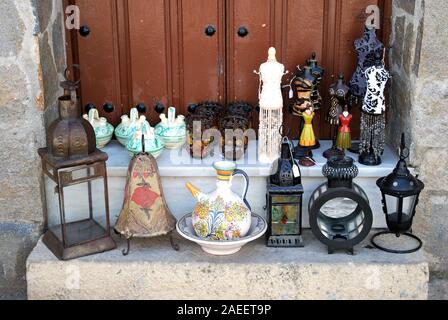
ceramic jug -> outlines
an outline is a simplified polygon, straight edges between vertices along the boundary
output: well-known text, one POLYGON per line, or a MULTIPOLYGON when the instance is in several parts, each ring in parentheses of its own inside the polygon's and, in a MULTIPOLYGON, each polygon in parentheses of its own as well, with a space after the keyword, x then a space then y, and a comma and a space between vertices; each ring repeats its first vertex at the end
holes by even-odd
POLYGON ((236 169, 236 164, 232 162, 224 161, 214 163, 213 167, 217 172, 217 189, 213 192, 209 194, 205 194, 188 182, 186 187, 198 201, 192 213, 192 219, 193 227, 197 235, 202 238, 212 240, 233 240, 246 236, 249 231, 251 224, 251 209, 249 204, 246 199, 249 183, 249 179, 247 175, 244 171, 236 169), (242 175, 245 180, 245 186, 243 198, 236 194, 231 190, 231 186, 232 178, 236 175, 242 175))
POLYGON ((138 119, 138 111, 136 108, 132 108, 130 112, 130 117, 124 114, 121 118, 121 122, 117 127, 115 130, 115 135, 117 139, 122 145, 126 147, 127 143, 128 143, 130 138, 134 132, 132 132, 134 128, 136 127, 132 125, 135 124, 138 119))
POLYGON ((133 126, 130 130, 132 130, 132 135, 127 144, 126 147, 129 152, 131 157, 142 152, 143 148, 142 141, 142 137, 144 134, 145 146, 145 151, 151 154, 156 159, 162 152, 165 146, 163 141, 158 137, 155 134, 154 130, 146 120, 146 116, 141 116, 133 126))
POLYGON ((155 127, 155 133, 164 141, 166 149, 176 149, 180 148, 185 144, 187 132, 186 128, 185 117, 180 114, 176 119, 176 110, 173 106, 168 109, 168 117, 164 114, 160 115, 161 122, 155 127))
POLYGON ((94 129, 95 134, 96 138, 96 144, 99 149, 103 148, 111 141, 114 131, 114 127, 108 123, 106 118, 100 117, 97 109, 91 109, 87 115, 86 113, 83 117, 91 124, 94 129))

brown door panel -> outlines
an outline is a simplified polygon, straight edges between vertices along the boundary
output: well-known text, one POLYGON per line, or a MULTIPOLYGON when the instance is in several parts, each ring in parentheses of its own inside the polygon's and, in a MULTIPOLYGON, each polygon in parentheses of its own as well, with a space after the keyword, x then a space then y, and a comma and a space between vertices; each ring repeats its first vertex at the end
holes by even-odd
POLYGON ((165 5, 166 1, 162 0, 134 0, 128 1, 129 33, 129 70, 131 77, 131 97, 127 110, 141 103, 145 104, 147 109, 146 116, 154 125, 158 120, 158 114, 154 111, 154 107, 159 101, 165 105, 171 103, 172 88, 170 82, 171 80, 168 67, 171 63, 171 54, 169 42, 170 38, 170 31, 166 21, 169 14, 165 5))
POLYGON ((94 1, 84 0, 78 0, 74 3, 79 6, 81 14, 81 26, 88 26, 90 33, 85 37, 75 30, 71 31, 76 33, 77 51, 77 58, 81 68, 81 82, 82 102, 83 106, 88 103, 94 103, 99 111, 101 116, 106 116, 111 122, 116 123, 122 114, 121 105, 121 98, 119 61, 117 53, 118 51, 118 38, 116 13, 116 2, 112 0, 98 0, 94 1), (116 109, 111 113, 106 114, 103 109, 104 103, 112 103, 116 109))
POLYGON ((224 102, 224 78, 225 74, 224 45, 225 28, 224 21, 224 0, 185 0, 179 2, 178 12, 179 40, 179 76, 180 82, 179 87, 180 103, 184 108, 189 104, 209 100, 224 102), (212 28, 207 36, 206 31, 207 26, 212 28))
MULTIPOLYGON (((302 0, 298 1, 287 1, 286 13, 283 15, 282 30, 282 61, 290 73, 284 79, 284 83, 289 84, 297 69, 297 66, 303 67, 307 59, 309 59, 312 53, 316 52, 320 65, 325 64, 323 53, 326 48, 324 48, 324 32, 326 24, 325 17, 325 0, 302 0)), ((289 109, 290 101, 288 95, 288 88, 284 94, 285 105, 284 122, 290 128, 292 137, 298 138, 299 132, 299 118, 290 114, 289 109)), ((316 116, 315 121, 316 136, 320 136, 319 124, 324 118, 322 115, 323 111, 319 111, 316 116)), ((322 86, 324 88, 325 82, 322 86)))

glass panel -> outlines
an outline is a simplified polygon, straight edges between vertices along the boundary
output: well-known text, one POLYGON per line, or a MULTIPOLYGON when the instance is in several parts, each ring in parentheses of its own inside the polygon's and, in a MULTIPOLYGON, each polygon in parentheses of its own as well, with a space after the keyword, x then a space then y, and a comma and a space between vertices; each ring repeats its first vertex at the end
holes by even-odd
MULTIPOLYGON (((105 228, 106 224, 105 213, 104 181, 102 177, 91 181, 69 186, 63 188, 63 196, 65 212, 66 232, 66 245, 71 246, 94 240, 105 236, 106 233, 105 228)), ((86 168, 70 172, 69 168, 66 173, 66 177, 84 177, 89 175, 86 168)), ((62 235, 59 227, 56 227, 53 231, 62 241, 62 235)), ((92 175, 95 169, 90 169, 92 175)), ((64 175, 64 171, 60 174, 64 175)))
POLYGON ((56 191, 57 184, 51 179, 47 175, 44 178, 45 185, 46 203, 46 207, 48 219, 47 223, 49 228, 52 228, 61 224, 60 218, 59 203, 59 195, 56 191))
POLYGON ((387 211, 389 215, 396 215, 399 205, 399 198, 388 195, 385 196, 386 200, 387 211))
POLYGON ((321 213, 327 217, 332 218, 343 218, 348 216, 353 213, 356 209, 358 205, 355 201, 347 198, 335 198, 325 203, 321 209, 321 213))
POLYGON ((272 202, 273 204, 278 203, 296 203, 300 202, 300 197, 298 196, 272 196, 272 202))
POLYGON ((285 206, 272 206, 272 235, 293 235, 300 234, 298 223, 298 216, 300 208, 298 205, 289 205, 285 206))
POLYGON ((409 196, 411 197, 404 198, 403 201, 403 214, 409 216, 410 216, 413 214, 413 210, 415 205, 415 202, 417 198, 417 196, 409 196))

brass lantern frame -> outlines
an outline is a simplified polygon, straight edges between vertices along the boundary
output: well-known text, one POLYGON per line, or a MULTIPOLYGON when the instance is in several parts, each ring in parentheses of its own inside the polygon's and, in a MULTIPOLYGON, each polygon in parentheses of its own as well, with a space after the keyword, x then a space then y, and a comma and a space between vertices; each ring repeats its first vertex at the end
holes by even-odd
POLYGON ((106 163, 108 156, 107 154, 98 150, 86 157, 75 159, 58 159, 51 156, 46 148, 38 150, 42 160, 42 167, 46 176, 56 183, 55 191, 58 195, 59 201, 59 224, 53 227, 49 227, 49 213, 45 212, 45 219, 46 231, 43 238, 44 244, 52 251, 55 256, 61 260, 67 260, 115 249, 117 244, 111 239, 110 226, 108 186, 106 163), (68 187, 83 184, 88 184, 89 215, 88 219, 67 223, 66 211, 64 197, 64 189, 68 187), (92 182, 103 179, 104 193, 105 219, 105 227, 101 226, 93 217, 93 205, 92 182), (76 177, 73 172, 85 170, 86 175, 82 177, 76 177))

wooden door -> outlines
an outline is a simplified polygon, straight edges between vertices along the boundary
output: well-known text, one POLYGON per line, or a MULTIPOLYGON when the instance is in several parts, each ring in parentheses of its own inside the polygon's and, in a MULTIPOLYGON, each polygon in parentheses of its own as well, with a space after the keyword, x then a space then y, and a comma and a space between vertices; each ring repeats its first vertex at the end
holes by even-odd
MULTIPOLYGON (((186 114, 188 104, 208 100, 215 100, 224 104, 239 100, 244 100, 256 105, 258 97, 258 79, 253 70, 266 60, 268 47, 273 46, 277 47, 277 57, 292 74, 297 65, 303 65, 312 52, 316 52, 320 63, 326 70, 321 90, 324 100, 324 109, 318 112, 315 122, 316 134, 321 138, 330 138, 330 131, 324 120, 328 99, 327 89, 335 80, 339 72, 343 72, 348 81, 356 67, 356 54, 353 49, 353 41, 362 36, 365 19, 365 7, 376 3, 382 11, 383 28, 379 33, 381 39, 387 45, 390 26, 391 0, 156 0, 65 0, 66 4, 78 4, 81 11, 81 25, 88 25, 91 33, 85 38, 75 31, 68 31, 68 61, 80 63, 82 70, 82 86, 81 91, 83 104, 91 102, 99 107, 100 113, 116 125, 121 115, 137 104, 146 104, 146 114, 153 124, 157 123, 158 115, 154 110, 154 105, 160 102, 166 105, 174 105, 182 113, 186 114), (114 103, 115 110, 108 115, 101 107, 106 102, 114 103), (206 33, 207 27, 212 27, 214 33, 206 33), (248 34, 238 32, 243 26, 248 34)), ((285 123, 291 128, 294 138, 298 135, 298 119, 289 114, 287 97, 285 93, 285 123)), ((359 135, 359 112, 355 109, 354 138, 359 135)), ((292 76, 285 76, 284 83, 288 83, 292 76)))

